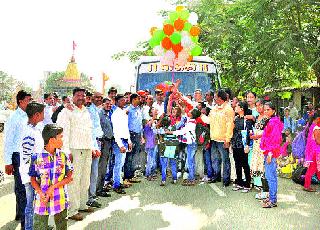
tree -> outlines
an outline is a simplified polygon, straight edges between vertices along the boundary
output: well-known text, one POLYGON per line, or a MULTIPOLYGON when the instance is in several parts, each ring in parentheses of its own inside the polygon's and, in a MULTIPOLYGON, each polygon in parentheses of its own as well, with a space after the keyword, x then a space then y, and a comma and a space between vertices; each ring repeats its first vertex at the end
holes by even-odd
POLYGON ((90 91, 94 91, 95 89, 87 75, 81 73, 80 78, 80 82, 65 82, 63 79, 64 75, 64 71, 60 72, 58 71, 50 74, 44 82, 44 92, 49 92, 47 93, 53 92, 57 92, 61 95, 71 95, 72 93, 73 88, 77 87, 81 87, 86 89, 90 91))
POLYGON ((13 77, 2 71, 0 71, 0 89, 1 87, 0 94, 0 102, 3 101, 9 102, 13 104, 15 104, 15 94, 20 90, 25 90, 28 92, 32 92, 32 90, 31 88, 26 86, 25 82, 21 81, 19 81, 13 77))

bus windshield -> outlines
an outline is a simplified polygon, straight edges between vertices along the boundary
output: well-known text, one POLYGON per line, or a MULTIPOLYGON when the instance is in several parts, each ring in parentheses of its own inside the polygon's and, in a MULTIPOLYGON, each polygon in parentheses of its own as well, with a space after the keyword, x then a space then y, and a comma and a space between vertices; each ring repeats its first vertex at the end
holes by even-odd
POLYGON ((140 62, 137 66, 136 85, 136 90, 144 90, 148 89, 154 92, 155 87, 159 84, 166 81, 170 81, 174 80, 181 79, 182 82, 179 87, 179 91, 186 95, 187 94, 192 94, 197 89, 201 89, 202 92, 206 92, 212 89, 218 88, 220 87, 220 83, 216 69, 216 66, 212 59, 207 57, 200 57, 196 58, 191 62, 187 63, 187 65, 182 67, 176 66, 173 71, 173 67, 163 66, 161 65, 159 60, 155 59, 158 57, 144 57, 144 60, 140 62))

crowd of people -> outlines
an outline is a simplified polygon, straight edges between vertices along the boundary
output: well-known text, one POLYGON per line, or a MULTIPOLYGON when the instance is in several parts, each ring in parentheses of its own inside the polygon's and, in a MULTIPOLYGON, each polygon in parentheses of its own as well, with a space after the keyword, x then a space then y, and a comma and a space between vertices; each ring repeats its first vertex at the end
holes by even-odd
MULTIPOLYGON (((111 197, 111 191, 120 194, 126 194, 126 189, 141 181, 143 173, 149 184, 160 179, 160 186, 166 186, 168 175, 172 178, 172 183, 187 186, 194 186, 199 183, 221 183, 225 187, 232 185, 231 168, 235 166, 236 176, 232 188, 235 192, 247 193, 254 187, 261 189, 256 198, 262 200, 262 208, 277 207, 278 178, 277 173, 277 158, 285 154, 292 139, 285 137, 297 132, 302 124, 292 104, 284 110, 284 118, 280 118, 273 103, 269 100, 259 100, 254 92, 247 92, 243 100, 232 96, 230 90, 209 91, 204 93, 197 89, 193 95, 183 95, 179 90, 179 79, 165 91, 156 88, 154 97, 149 90, 142 90, 132 93, 119 94, 114 86, 109 89, 107 97, 98 92, 91 93, 81 88, 74 88, 72 97, 66 96, 60 97, 54 93, 44 94, 44 103, 34 102, 30 94, 21 90, 16 96, 18 107, 5 125, 4 147, 5 171, 8 175, 14 174, 16 202, 16 220, 20 220, 23 229, 46 229, 48 225, 48 216, 53 214, 57 229, 67 229, 67 218, 77 221, 83 220, 83 212, 90 213, 101 206, 97 197, 111 197), (229 161, 232 153, 234 165, 229 161)), ((315 190, 310 187, 312 174, 320 171, 319 135, 320 131, 320 112, 312 110, 305 119, 309 121, 305 160, 305 164, 308 168, 304 188, 307 192, 315 190)))

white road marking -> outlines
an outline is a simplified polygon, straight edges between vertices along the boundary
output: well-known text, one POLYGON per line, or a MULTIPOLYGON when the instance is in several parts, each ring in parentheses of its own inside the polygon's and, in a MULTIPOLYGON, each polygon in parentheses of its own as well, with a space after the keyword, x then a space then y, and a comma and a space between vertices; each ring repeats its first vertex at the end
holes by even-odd
POLYGON ((216 184, 210 183, 209 185, 218 195, 222 197, 226 197, 226 193, 224 192, 215 185, 216 184))

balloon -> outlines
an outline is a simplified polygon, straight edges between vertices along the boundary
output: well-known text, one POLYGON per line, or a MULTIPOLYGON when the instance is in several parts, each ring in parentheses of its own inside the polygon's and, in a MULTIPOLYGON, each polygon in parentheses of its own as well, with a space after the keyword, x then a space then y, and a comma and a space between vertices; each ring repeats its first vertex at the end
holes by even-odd
POLYGON ((196 25, 198 20, 198 15, 196 13, 192 12, 191 12, 188 20, 192 25, 196 25))
POLYGON ((189 32, 192 27, 191 23, 187 22, 184 24, 184 26, 183 30, 188 31, 189 32))
POLYGON ((169 15, 169 20, 174 22, 177 18, 178 20, 179 14, 178 16, 178 12, 174 11, 172 12, 170 12, 169 15))
POLYGON ((165 24, 163 27, 163 30, 165 34, 169 36, 174 32, 174 28, 173 25, 169 24, 165 24))
POLYGON ((157 47, 156 45, 153 49, 154 54, 157 56, 163 56, 164 54, 164 50, 162 46, 158 45, 157 47))
POLYGON ((187 20, 190 14, 188 10, 182 10, 184 11, 180 11, 180 16, 183 20, 187 20))
POLYGON ((170 37, 172 43, 176 45, 176 44, 180 43, 181 39, 181 37, 180 33, 176 32, 174 32, 170 37))
POLYGON ((150 44, 151 48, 153 48, 161 43, 159 42, 161 41, 158 41, 153 38, 152 37, 149 41, 149 46, 150 44))
POLYGON ((180 18, 178 18, 174 23, 174 28, 179 31, 183 30, 184 26, 184 22, 185 24, 184 20, 183 20, 180 18))
POLYGON ((161 44, 163 48, 168 50, 171 49, 172 45, 172 43, 169 37, 165 37, 162 41, 161 44))
POLYGON ((193 60, 193 56, 189 55, 188 59, 186 60, 189 62, 191 62, 193 60))
POLYGON ((160 43, 163 39, 165 36, 164 31, 160 29, 158 30, 156 30, 153 34, 153 36, 154 40, 159 41, 159 45, 160 43))
POLYGON ((176 11, 182 11, 186 8, 183 6, 177 6, 176 9, 176 11))
POLYGON ((182 48, 181 43, 179 43, 175 45, 172 45, 172 50, 174 51, 176 58, 181 50, 182 52, 183 46, 182 48))
POLYGON ((157 29, 157 27, 153 27, 150 29, 150 33, 152 37, 154 33, 157 29))
POLYGON ((193 36, 198 36, 200 33, 200 28, 197 26, 192 26, 190 30, 190 34, 193 36))
POLYGON ((190 37, 191 36, 186 35, 188 36, 183 36, 181 40, 181 45, 184 47, 188 48, 192 45, 192 41, 190 37))
POLYGON ((189 54, 187 50, 184 49, 179 53, 178 58, 182 58, 187 59, 189 56, 189 54))
POLYGON ((169 50, 169 52, 168 50, 160 60, 162 65, 166 65, 173 66, 174 60, 175 55, 173 51, 169 50))
POLYGON ((202 48, 198 45, 196 45, 191 51, 191 55, 194 56, 199 56, 202 52, 202 48))
POLYGON ((194 36, 192 37, 191 38, 192 42, 197 43, 199 39, 199 37, 198 36, 194 36))

